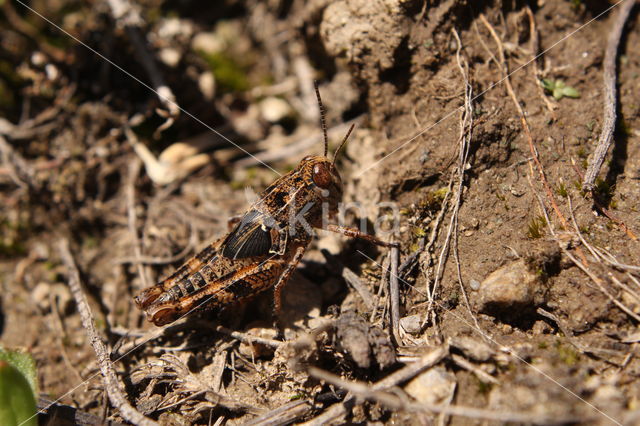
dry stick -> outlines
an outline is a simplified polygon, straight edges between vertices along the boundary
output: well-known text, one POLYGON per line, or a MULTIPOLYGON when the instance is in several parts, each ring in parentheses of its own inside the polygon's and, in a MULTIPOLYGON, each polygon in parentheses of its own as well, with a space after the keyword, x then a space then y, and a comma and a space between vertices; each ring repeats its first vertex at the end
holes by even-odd
MULTIPOLYGON (((537 60, 532 61, 534 78, 536 79, 535 84, 539 96, 544 102, 552 117, 553 122, 557 120, 557 117, 554 110, 558 107, 549 98, 549 97, 545 95, 544 90, 538 80, 539 72, 537 64, 537 60)), ((533 56, 538 58, 539 43, 539 39, 534 16, 529 6, 525 6, 525 10, 528 16, 530 27, 530 37, 531 45, 530 49, 533 56)))
POLYGON ((456 39, 457 43, 456 58, 459 70, 465 85, 465 103, 460 122, 460 139, 458 173, 459 177, 456 199, 452 215, 454 221, 453 250, 459 284, 467 309, 473 320, 476 328, 480 329, 479 323, 473 313, 466 290, 463 283, 461 268, 461 264, 459 256, 458 243, 459 232, 458 227, 459 211, 462 201, 462 197, 465 172, 470 146, 472 136, 473 124, 472 86, 469 81, 468 64, 460 55, 462 44, 459 36, 456 30, 452 28, 452 32, 456 39))
POLYGON ((282 346, 284 342, 276 340, 251 335, 251 334, 234 331, 222 326, 219 326, 214 329, 219 332, 230 336, 242 342, 247 343, 255 343, 260 344, 271 347, 276 348, 276 349, 282 346))
POLYGON ((595 180, 599 172, 612 141, 613 133, 615 128, 617 99, 616 94, 616 62, 617 52, 623 28, 632 8, 636 2, 635 0, 628 0, 621 7, 610 33, 605 53, 603 78, 604 88, 603 126, 599 141, 583 180, 583 189, 593 193, 595 180))
POLYGON ((80 275, 69 247, 68 239, 62 239, 59 243, 59 249, 62 260, 68 270, 69 287, 75 299, 82 322, 93 348, 96 353, 106 391, 113 406, 118 409, 124 419, 134 424, 151 426, 157 423, 138 412, 127 400, 121 389, 106 347, 95 328, 93 317, 88 301, 81 287, 80 275))
POLYGON ((0 136, 0 158, 6 165, 10 176, 17 185, 22 187, 27 186, 31 188, 37 188, 37 183, 35 179, 35 172, 31 166, 6 140, 1 134, 0 136))
POLYGON ((533 159, 538 169, 539 174, 549 200, 553 209, 563 225, 565 229, 569 228, 566 220, 560 211, 556 203, 551 189, 546 179, 543 167, 539 160, 537 152, 534 146, 530 129, 524 113, 511 84, 509 76, 509 72, 504 55, 504 49, 501 41, 494 29, 484 16, 484 14, 480 14, 479 17, 494 39, 498 47, 499 59, 500 63, 498 64, 503 74, 507 90, 521 118, 521 123, 526 134, 533 159))
POLYGON ((391 333, 395 342, 395 346, 399 346, 403 343, 399 333, 400 307, 399 285, 398 278, 399 248, 396 246, 391 248, 390 253, 390 265, 389 288, 389 304, 391 333))
POLYGON ((442 277, 444 264, 446 263, 451 240, 453 239, 454 253, 456 260, 459 281, 467 307, 477 326, 477 319, 473 315, 470 306, 462 281, 457 247, 458 217, 459 210, 462 200, 465 167, 468 157, 471 134, 473 127, 472 108, 471 104, 472 94, 472 89, 468 80, 468 73, 462 65, 462 61, 460 55, 461 46, 461 41, 456 31, 452 30, 457 42, 457 51, 456 55, 459 68, 461 72, 465 85, 465 103, 462 113, 459 142, 458 162, 458 166, 452 177, 450 184, 451 190, 456 173, 458 182, 455 200, 452 209, 452 214, 446 237, 444 246, 441 251, 439 258, 433 289, 427 288, 429 301, 426 315, 423 321, 422 326, 429 320, 430 313, 435 321, 435 313, 433 310, 433 304, 438 285, 442 277))
MULTIPOLYGON (((374 391, 380 391, 388 389, 411 379, 425 370, 433 366, 446 357, 449 353, 449 347, 444 345, 423 356, 417 361, 408 365, 374 384, 369 388, 374 391)), ((305 423, 304 426, 321 426, 347 413, 355 403, 357 398, 355 394, 350 392, 341 403, 337 403, 332 406, 321 415, 305 423)))
MULTIPOLYGON (((135 258, 140 260, 142 253, 137 229, 136 220, 135 197, 135 181, 140 173, 141 162, 139 158, 135 157, 131 162, 129 166, 129 174, 126 186, 126 194, 128 217, 128 223, 129 231, 133 240, 133 246, 135 258)), ((142 288, 147 288, 149 284, 145 271, 145 267, 142 262, 137 262, 136 265, 142 284, 142 288)))
POLYGON ((452 359, 457 365, 466 370, 471 372, 480 380, 486 383, 498 384, 500 383, 497 379, 486 372, 475 366, 470 362, 463 357, 456 354, 452 354, 452 359))
POLYGON ((369 322, 373 323, 377 312, 379 307, 383 292, 385 291, 387 286, 386 281, 389 276, 386 271, 388 270, 390 261, 390 253, 389 256, 385 257, 382 263, 382 277, 380 285, 379 283, 378 291, 375 298, 375 303, 372 310, 370 315, 369 322))

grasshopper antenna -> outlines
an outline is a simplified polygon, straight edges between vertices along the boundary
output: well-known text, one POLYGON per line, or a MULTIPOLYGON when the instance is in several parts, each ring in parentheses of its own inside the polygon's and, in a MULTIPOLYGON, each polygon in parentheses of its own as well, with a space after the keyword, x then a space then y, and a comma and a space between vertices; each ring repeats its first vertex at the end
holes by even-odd
POLYGON ((349 127, 348 131, 340 144, 334 153, 334 157, 331 165, 335 165, 335 163, 337 156, 339 152, 343 147, 346 143, 355 126, 355 123, 349 127))
POLYGON ((322 128, 324 140, 324 156, 326 157, 328 153, 328 140, 326 124, 325 117, 325 109, 322 103, 317 80, 314 80, 314 86, 316 95, 318 102, 320 113, 321 128, 322 128))

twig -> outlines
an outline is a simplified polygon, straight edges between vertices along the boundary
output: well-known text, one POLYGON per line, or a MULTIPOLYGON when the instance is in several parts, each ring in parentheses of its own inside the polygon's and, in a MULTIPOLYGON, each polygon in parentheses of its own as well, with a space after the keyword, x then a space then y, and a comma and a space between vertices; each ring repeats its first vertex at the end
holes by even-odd
POLYGON ((96 354, 103 380, 104 385, 110 400, 114 407, 117 408, 125 420, 132 423, 140 425, 155 426, 156 422, 146 417, 136 410, 127 400, 124 394, 123 394, 106 347, 95 328, 93 317, 88 301, 81 287, 81 283, 80 276, 73 257, 70 251, 68 240, 63 238, 59 243, 58 246, 62 260, 68 270, 68 284, 76 302, 82 323, 87 333, 90 342, 96 354))
POLYGON ((27 186, 31 188, 37 188, 37 183, 35 179, 35 172, 29 163, 17 152, 13 148, 1 134, 0 137, 0 157, 3 163, 5 163, 11 177, 17 186, 27 186))
POLYGON ((341 275, 347 283, 354 288, 363 300, 367 310, 371 311, 374 307, 374 298, 367 286, 363 284, 357 274, 343 264, 326 249, 322 249, 321 252, 329 264, 335 267, 341 271, 341 275))
POLYGON ((460 367, 473 373, 480 380, 486 383, 499 384, 500 382, 495 378, 489 374, 474 365, 463 357, 456 354, 451 355, 453 361, 460 367))
POLYGON ((591 161, 585 174, 582 187, 585 190, 593 193, 595 180, 599 172, 611 144, 616 121, 616 109, 617 105, 616 86, 616 62, 617 52, 623 28, 632 8, 636 2, 635 0, 628 0, 621 7, 617 17, 610 32, 605 53, 603 79, 604 89, 603 125, 598 144, 595 150, 591 161))
MULTIPOLYGON (((128 223, 129 231, 133 241, 132 242, 135 258, 139 260, 142 256, 142 252, 138 235, 136 220, 135 197, 135 182, 139 174, 141 165, 141 161, 136 157, 131 162, 129 166, 129 175, 126 184, 126 194, 128 218, 128 223)), ((136 265, 141 281, 143 288, 147 288, 149 285, 145 271, 145 267, 142 262, 138 261, 136 265)))
POLYGON ((464 109, 461 115, 460 124, 460 140, 458 165, 457 169, 458 177, 458 182, 454 207, 453 205, 452 219, 454 227, 453 232, 453 251, 456 267, 458 281, 466 307, 475 324, 476 328, 481 329, 476 317, 473 313, 463 281, 462 277, 458 246, 459 232, 458 226, 459 210, 462 202, 462 198, 465 173, 472 136, 473 124, 473 89, 469 81, 468 63, 461 57, 460 52, 462 48, 461 40, 456 30, 452 28, 452 32, 456 39, 457 43, 456 57, 459 70, 463 80, 465 89, 464 94, 464 109))
POLYGON ((397 246, 391 248, 390 253, 390 269, 389 284, 390 322, 392 335, 397 347, 403 343, 399 333, 400 305, 399 287, 398 278, 398 266, 399 250, 397 246))
POLYGON ((42 31, 33 26, 19 15, 13 7, 12 2, 5 2, 2 6, 5 18, 17 31, 34 40, 39 48, 58 62, 63 62, 68 54, 62 49, 51 44, 48 38, 44 36, 42 31))
MULTIPOLYGON (((600 279, 594 273, 589 270, 585 264, 576 259, 560 244, 559 244, 561 248, 574 263, 594 281, 600 290, 617 306, 631 317, 640 322, 640 316, 610 294, 600 279)), ((575 216, 573 213, 573 207, 571 197, 568 197, 569 208, 574 228, 581 242, 591 253, 597 260, 602 262, 603 260, 594 247, 591 246, 582 235, 576 221, 575 216)))

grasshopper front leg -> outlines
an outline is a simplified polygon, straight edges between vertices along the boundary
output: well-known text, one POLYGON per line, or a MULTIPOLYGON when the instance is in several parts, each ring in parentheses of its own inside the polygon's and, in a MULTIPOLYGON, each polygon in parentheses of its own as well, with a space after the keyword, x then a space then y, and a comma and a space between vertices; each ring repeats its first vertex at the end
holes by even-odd
POLYGON ((294 270, 306 251, 307 245, 303 244, 304 245, 297 245, 294 250, 295 250, 294 254, 291 259, 286 265, 284 270, 274 287, 274 313, 276 314, 276 318, 280 314, 281 308, 281 294, 282 290, 288 281, 290 277, 294 270))

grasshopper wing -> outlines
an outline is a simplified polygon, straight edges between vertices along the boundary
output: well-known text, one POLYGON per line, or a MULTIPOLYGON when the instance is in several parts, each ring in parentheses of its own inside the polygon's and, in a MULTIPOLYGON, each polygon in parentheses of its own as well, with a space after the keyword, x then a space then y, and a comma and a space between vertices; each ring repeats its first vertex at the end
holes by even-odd
POLYGON ((256 210, 251 210, 243 216, 241 221, 231 233, 226 238, 222 245, 222 255, 228 258, 235 259, 267 255, 273 243, 271 234, 272 228, 266 224, 267 221, 265 215, 256 210))

